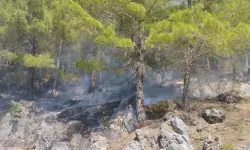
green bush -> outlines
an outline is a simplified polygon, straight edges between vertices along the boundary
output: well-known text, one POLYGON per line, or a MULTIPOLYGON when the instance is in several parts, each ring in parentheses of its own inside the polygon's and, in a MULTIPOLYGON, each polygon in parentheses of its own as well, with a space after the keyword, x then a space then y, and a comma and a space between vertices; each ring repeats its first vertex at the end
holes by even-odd
POLYGON ((12 100, 10 103, 11 107, 11 116, 16 119, 16 118, 20 118, 21 116, 22 110, 23 112, 23 108, 22 104, 19 103, 12 100))

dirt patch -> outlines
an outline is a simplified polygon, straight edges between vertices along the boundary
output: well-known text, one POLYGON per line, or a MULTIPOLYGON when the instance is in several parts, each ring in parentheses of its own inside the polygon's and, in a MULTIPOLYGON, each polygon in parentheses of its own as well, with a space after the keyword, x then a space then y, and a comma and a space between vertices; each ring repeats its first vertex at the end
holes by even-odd
POLYGON ((236 146, 245 145, 249 147, 250 147, 250 100, 249 98, 245 98, 244 100, 237 104, 228 104, 212 101, 193 101, 191 104, 191 109, 190 116, 196 120, 197 124, 197 126, 196 126, 191 126, 190 129, 190 138, 192 143, 196 150, 197 149, 202 149, 202 147, 204 140, 208 135, 217 136, 221 138, 222 140, 222 145, 226 145, 230 144, 236 146), (200 117, 200 112, 204 109, 210 107, 223 108, 226 112, 226 120, 222 123, 220 123, 212 125, 207 123, 200 117), (197 127, 198 126, 201 126, 203 128, 202 132, 197 132, 197 127))

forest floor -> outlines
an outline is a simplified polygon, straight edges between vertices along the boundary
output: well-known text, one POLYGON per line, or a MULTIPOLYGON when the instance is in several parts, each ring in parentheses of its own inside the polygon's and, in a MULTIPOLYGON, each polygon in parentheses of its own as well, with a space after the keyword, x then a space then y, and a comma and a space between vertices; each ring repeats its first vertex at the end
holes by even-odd
MULTIPOLYGON (((196 100, 192 101, 190 105, 191 111, 188 116, 198 124, 195 126, 190 126, 189 131, 190 136, 190 140, 195 150, 202 150, 202 148, 205 138, 210 135, 213 137, 219 137, 221 140, 221 144, 222 148, 227 149, 232 149, 236 146, 240 146, 244 145, 245 146, 250 147, 250 97, 244 99, 240 103, 236 104, 230 104, 213 101, 200 101, 196 100), (226 113, 226 119, 223 123, 213 124, 209 124, 201 117, 201 113, 204 109, 209 107, 222 108, 226 113), (200 126, 203 128, 202 132, 197 132, 197 127, 200 126)), ((113 140, 109 141, 109 145, 108 150, 118 150, 123 149, 129 143, 135 139, 135 133, 128 134, 130 135, 125 134, 118 139, 113 140)), ((155 135, 159 134, 159 127, 164 122, 160 119, 161 120, 148 121, 141 129, 148 137, 152 137, 155 135)), ((183 112, 179 110, 175 110, 174 113, 177 114, 183 114, 183 112)))

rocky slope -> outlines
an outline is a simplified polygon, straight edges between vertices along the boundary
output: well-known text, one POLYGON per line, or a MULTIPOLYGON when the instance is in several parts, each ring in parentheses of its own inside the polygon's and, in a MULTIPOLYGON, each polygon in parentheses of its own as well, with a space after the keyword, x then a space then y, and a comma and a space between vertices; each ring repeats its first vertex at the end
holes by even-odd
POLYGON ((33 102, 20 101, 20 103, 12 102, 11 109, 1 113, 0 122, 0 150, 7 150, 87 150, 156 150, 160 149, 165 150, 217 150, 221 149, 228 150, 234 149, 243 150, 250 146, 250 123, 249 119, 250 109, 250 102, 248 98, 241 98, 234 92, 222 94, 218 97, 208 101, 191 101, 191 111, 188 115, 178 109, 178 104, 171 102, 162 102, 152 105, 146 107, 147 116, 151 119, 143 124, 137 124, 133 97, 125 101, 119 102, 112 102, 102 105, 72 107, 60 112, 51 112, 38 109, 33 102))

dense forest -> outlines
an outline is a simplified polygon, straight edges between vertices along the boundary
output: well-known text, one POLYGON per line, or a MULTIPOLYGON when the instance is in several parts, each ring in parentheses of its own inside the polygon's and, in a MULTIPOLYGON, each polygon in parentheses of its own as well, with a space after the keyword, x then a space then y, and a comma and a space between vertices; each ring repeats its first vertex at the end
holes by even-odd
POLYGON ((232 80, 236 80, 237 71, 248 72, 248 55, 250 36, 250 4, 248 0, 197 0, 179 1, 157 0, 0 0, 0 56, 1 90, 9 91, 14 85, 17 89, 25 89, 28 101, 35 99, 36 92, 43 87, 50 87, 52 96, 59 97, 58 87, 79 81, 82 74, 87 74, 89 82, 88 92, 92 93, 105 81, 104 74, 108 72, 122 74, 129 72, 133 74, 132 84, 136 84, 136 107, 139 122, 144 122, 146 118, 144 107, 144 73, 149 69, 159 73, 168 70, 174 70, 182 74, 184 83, 182 98, 182 107, 187 113, 189 109, 189 93, 191 78, 193 74, 217 72, 217 74, 232 72, 232 80), (246 66, 241 66, 243 59, 246 66))

